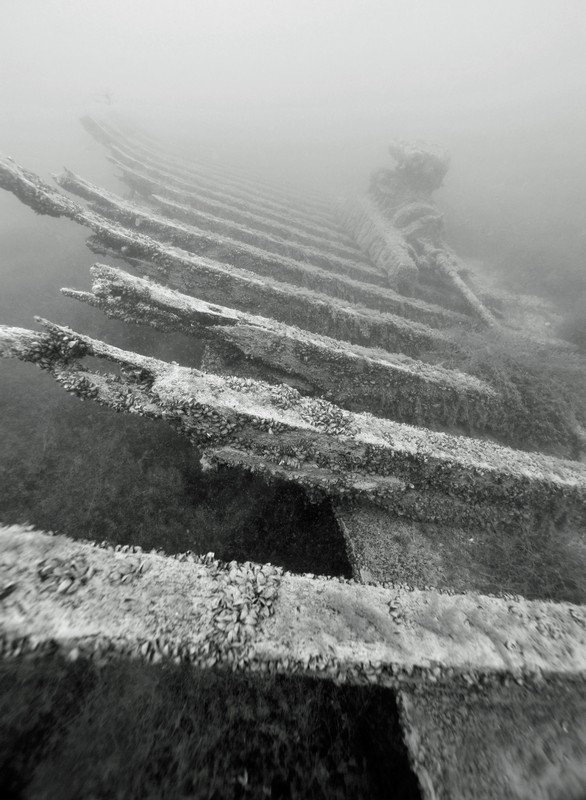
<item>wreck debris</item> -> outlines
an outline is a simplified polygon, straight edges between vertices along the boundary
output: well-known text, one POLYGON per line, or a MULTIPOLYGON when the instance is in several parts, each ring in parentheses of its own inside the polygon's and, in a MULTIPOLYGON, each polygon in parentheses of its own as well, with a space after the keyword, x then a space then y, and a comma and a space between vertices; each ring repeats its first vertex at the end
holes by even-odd
POLYGON ((445 242, 443 216, 431 200, 431 194, 441 186, 449 164, 447 153, 427 145, 415 145, 396 140, 389 150, 396 162, 394 170, 384 169, 375 172, 371 179, 369 196, 350 206, 343 217, 356 239, 378 265, 388 274, 390 285, 407 291, 414 284, 417 271, 439 274, 449 281, 452 288, 458 292, 471 310, 485 325, 492 326, 497 323, 494 316, 464 279, 465 269, 445 242))
POLYGON ((151 140, 147 143, 142 132, 136 131, 132 134, 108 123, 86 116, 81 118, 81 123, 92 137, 109 149, 115 147, 169 172, 183 179, 189 177, 197 184, 224 189, 224 196, 234 194, 243 199, 279 208, 287 215, 293 210, 323 217, 330 222, 333 218, 332 203, 326 198, 306 193, 301 195, 258 179, 251 179, 250 175, 240 174, 233 168, 229 170, 223 169, 218 163, 186 161, 170 155, 153 146, 151 140))
POLYGON ((64 288, 63 293, 101 309, 109 316, 133 323, 204 338, 214 343, 214 370, 247 376, 255 364, 261 377, 275 383, 285 382, 297 387, 304 387, 305 393, 318 394, 352 411, 367 411, 397 420, 446 430, 459 429, 470 432, 484 428, 505 442, 511 429, 504 405, 494 390, 486 384, 466 374, 429 365, 401 356, 352 345, 280 324, 273 320, 213 305, 104 265, 96 264, 90 269, 94 280, 91 294, 64 288))
POLYGON ((421 349, 448 349, 453 346, 448 336, 426 325, 425 321, 435 324, 445 318, 446 312, 439 307, 400 301, 402 312, 424 321, 415 322, 393 314, 377 312, 359 305, 353 306, 319 292, 295 287, 267 278, 261 279, 246 270, 224 265, 210 259, 193 255, 110 221, 64 196, 33 174, 21 168, 10 159, 2 158, 0 162, 0 187, 7 189, 38 213, 66 217, 91 229, 95 235, 88 244, 97 253, 112 253, 134 265, 138 261, 143 271, 179 290, 194 292, 209 303, 225 303, 226 299, 236 307, 253 313, 262 309, 266 314, 289 324, 295 324, 312 331, 360 344, 377 346, 389 350, 398 350, 415 357, 421 349))
POLYGON ((498 737, 520 742, 527 731, 548 753, 547 780, 564 788, 583 779, 584 737, 570 695, 585 707, 586 628, 585 603, 586 464, 511 449, 459 433, 507 441, 512 426, 506 401, 490 385, 462 373, 412 359, 457 353, 457 332, 495 325, 495 296, 474 289, 466 267, 446 244, 442 216, 430 197, 446 175, 448 156, 432 147, 395 142, 390 149, 397 166, 374 175, 368 197, 347 208, 341 222, 323 200, 299 198, 205 164, 187 164, 160 153, 143 139, 86 118, 85 127, 103 144, 136 196, 126 202, 67 171, 57 183, 89 204, 73 201, 8 159, 0 159, 0 185, 39 213, 66 217, 91 229, 90 250, 125 260, 141 278, 99 263, 92 268, 92 292, 64 289, 65 294, 102 309, 108 316, 207 340, 206 372, 128 352, 41 319, 43 332, 0 326, 0 356, 15 357, 48 371, 66 391, 120 411, 164 420, 196 446, 206 468, 235 467, 301 485, 311 497, 330 497, 358 582, 286 574, 272 565, 221 563, 211 554, 168 557, 133 547, 98 547, 17 527, 0 529, 0 654, 7 659, 58 650, 71 659, 134 658, 254 671, 309 674, 340 682, 389 686, 397 690, 409 753, 426 798, 482 796, 483 785, 535 787, 527 767, 540 761, 536 747, 523 745, 514 766, 498 737), (569 731, 573 739, 553 746, 558 728, 569 731), (556 604, 520 599, 520 595, 566 601, 556 604), (534 714, 548 715, 548 725, 534 725, 534 714), (509 569, 501 553, 516 554, 509 569))
POLYGON ((454 687, 485 683, 502 686, 518 680, 529 686, 548 680, 571 678, 583 681, 586 669, 586 619, 580 606, 416 590, 403 586, 365 586, 352 581, 287 573, 269 564, 220 562, 210 555, 125 552, 13 526, 0 528, 0 579, 18 585, 6 608, 0 626, 4 653, 15 655, 15 642, 22 656, 48 641, 66 653, 106 660, 124 655, 150 660, 173 659, 203 666, 223 663, 234 668, 264 671, 306 672, 343 682, 408 687, 447 683, 454 687), (71 598, 67 593, 44 592, 38 566, 49 558, 66 565, 82 557, 92 575, 71 598), (111 583, 109 575, 138 560, 145 565, 141 579, 130 584, 111 583))
POLYGON ((15 588, 4 603, 0 626, 0 656, 6 659, 38 659, 58 653, 72 661, 83 659, 100 666, 122 658, 153 663, 178 663, 201 669, 222 668, 246 673, 304 675, 341 684, 390 686, 398 692, 401 722, 409 754, 425 797, 490 798, 496 786, 503 797, 510 783, 531 790, 547 785, 563 791, 583 785, 585 748, 582 727, 586 696, 586 617, 582 606, 527 601, 518 597, 495 597, 415 590, 405 585, 361 585, 349 580, 290 574, 269 564, 220 562, 212 555, 145 553, 139 547, 102 546, 13 526, 0 528, 0 584, 15 588), (74 592, 46 592, 41 574, 49 562, 63 568, 80 563, 88 578, 74 592), (135 574, 135 563, 143 565, 138 581, 111 581, 112 574, 135 574))
POLYGON ((466 324, 470 321, 463 315, 439 308, 433 308, 420 301, 406 298, 389 289, 358 281, 356 276, 339 275, 315 265, 287 257, 270 255, 260 248, 162 218, 146 208, 141 208, 83 182, 71 173, 56 179, 60 185, 93 201, 91 208, 113 222, 141 232, 161 242, 168 243, 191 253, 205 255, 209 252, 216 261, 243 269, 287 283, 293 284, 374 309, 397 313, 424 321, 429 319, 434 325, 447 327, 466 324))
POLYGON ((127 170, 138 192, 144 189, 150 192, 153 187, 159 187, 158 193, 168 194, 180 202, 203 208, 210 206, 225 211, 229 208, 228 218, 233 217, 238 221, 251 222, 256 226, 279 229, 283 225, 287 225, 287 230, 325 242, 343 243, 349 250, 355 249, 355 245, 334 219, 327 221, 317 215, 296 212, 286 208, 276 209, 271 205, 240 198, 218 187, 217 182, 211 182, 207 186, 205 181, 198 180, 195 184, 160 167, 147 163, 142 159, 138 159, 116 146, 111 146, 111 162, 125 173, 127 170))
POLYGON ((224 218, 174 202, 159 195, 152 195, 148 199, 159 214, 175 221, 179 221, 241 241, 255 245, 270 253, 288 256, 300 261, 305 261, 340 274, 346 274, 357 279, 383 286, 387 285, 386 276, 361 253, 330 247, 326 249, 303 244, 296 240, 288 240, 262 232, 224 218))
POLYGON ((345 241, 345 236, 340 236, 337 230, 328 230, 292 223, 285 217, 274 218, 265 214, 255 213, 236 207, 221 200, 217 200, 197 192, 174 187, 168 183, 168 177, 162 181, 160 177, 154 178, 143 169, 128 165, 129 159, 125 159, 126 164, 110 156, 111 163, 119 170, 123 181, 135 192, 146 197, 158 195, 207 213, 222 216, 236 223, 247 225, 254 229, 285 238, 295 239, 305 245, 323 248, 333 247, 334 251, 346 255, 355 255, 355 247, 350 240, 345 241))
POLYGON ((220 562, 212 555, 143 553, 140 548, 97 546, 16 526, 0 528, 0 581, 17 587, 4 605, 0 626, 0 655, 8 659, 38 659, 57 652, 72 661, 87 660, 100 666, 122 658, 153 663, 178 663, 198 669, 220 668, 247 673, 301 675, 343 684, 392 687, 397 692, 406 745, 424 797, 491 798, 496 787, 504 797, 509 784, 529 790, 547 785, 564 791, 583 785, 585 744, 582 730, 586 693, 586 620, 583 607, 506 598, 415 590, 405 586, 360 585, 352 581, 287 573, 269 564, 220 562), (72 594, 45 591, 37 570, 49 559, 67 565, 83 558, 92 576, 72 594), (137 561, 145 565, 141 578, 131 583, 112 582, 108 577, 118 570, 126 575, 137 561))
POLYGON ((578 563, 585 559, 579 538, 565 533, 583 531, 586 523, 586 465, 503 448, 484 441, 438 433, 342 409, 320 398, 304 397, 289 386, 276 386, 248 378, 226 377, 174 365, 116 348, 40 319, 47 332, 43 333, 0 327, 0 354, 31 361, 51 373, 64 389, 82 399, 90 399, 119 411, 164 419, 199 448, 208 466, 225 465, 260 473, 267 478, 293 481, 314 494, 372 501, 399 519, 460 528, 473 536, 479 531, 506 530, 509 537, 531 535, 547 544, 548 536, 559 535, 561 547, 578 563), (119 374, 89 370, 82 362, 88 355, 120 366, 119 374))
POLYGON ((362 198, 349 205, 343 214, 342 220, 353 232, 356 240, 371 257, 373 261, 379 265, 387 276, 388 284, 401 290, 407 287, 416 279, 418 269, 413 254, 401 234, 391 226, 368 198, 362 198))
POLYGON ((477 315, 488 327, 496 324, 495 317, 486 307, 462 278, 460 274, 462 270, 458 268, 458 263, 456 258, 447 254, 444 250, 424 247, 424 253, 430 263, 435 264, 435 268, 448 278, 457 291, 463 296, 471 308, 475 311, 477 315))

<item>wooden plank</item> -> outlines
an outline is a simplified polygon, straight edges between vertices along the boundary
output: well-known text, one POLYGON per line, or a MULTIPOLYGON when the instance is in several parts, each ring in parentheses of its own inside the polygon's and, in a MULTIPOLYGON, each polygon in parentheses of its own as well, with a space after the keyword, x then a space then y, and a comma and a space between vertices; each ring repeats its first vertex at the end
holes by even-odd
POLYGON ((194 175, 184 171, 174 170, 147 155, 139 155, 125 144, 112 144, 108 149, 115 160, 128 166, 180 191, 193 192, 230 205, 231 207, 256 213, 277 222, 292 222, 301 228, 313 231, 319 235, 334 235, 351 243, 346 233, 341 229, 332 209, 328 215, 300 206, 294 207, 268 199, 259 194, 246 193, 241 192, 228 183, 215 177, 207 177, 202 174, 194 175))
POLYGON ((265 478, 289 480, 323 495, 370 500, 404 518, 470 529, 495 530, 538 539, 547 531, 560 530, 573 545, 576 557, 586 565, 586 464, 513 450, 484 441, 440 433, 342 409, 322 399, 304 397, 290 387, 272 385, 246 378, 218 376, 128 352, 42 320, 46 333, 0 327, 0 356, 21 358, 50 371, 63 388, 83 399, 91 399, 117 410, 166 420, 205 452, 209 465, 226 464, 262 474, 265 478), (82 363, 88 355, 123 367, 121 374, 94 372, 82 363))
POLYGON ((368 198, 364 197, 348 204, 342 212, 342 220, 364 252, 368 253, 372 260, 387 276, 390 286, 397 288, 408 286, 417 280, 418 270, 414 251, 410 250, 405 240, 382 215, 368 198))
POLYGON ((325 270, 313 264, 268 253, 261 248, 176 222, 172 222, 152 212, 97 188, 69 173, 57 179, 58 185, 91 201, 91 208, 112 221, 145 234, 159 241, 173 245, 193 254, 211 255, 216 261, 306 288, 356 304, 386 312, 395 313, 440 327, 461 326, 471 321, 464 315, 400 295, 390 289, 363 283, 355 278, 325 270))
POLYGON ((221 348, 216 354, 220 361, 213 370, 255 376, 277 383, 284 382, 309 393, 321 395, 343 407, 355 411, 366 411, 407 423, 456 432, 487 431, 505 441, 514 427, 499 396, 490 386, 469 375, 415 361, 406 357, 360 347, 284 325, 273 320, 210 304, 108 266, 97 264, 91 268, 93 280, 91 293, 64 289, 65 294, 99 308, 112 318, 207 339, 221 348))
POLYGON ((120 172, 122 180, 133 190, 144 196, 158 195, 189 207, 219 216, 231 221, 246 225, 254 229, 307 245, 327 249, 338 255, 351 258, 357 256, 358 250, 345 236, 332 232, 310 230, 295 223, 291 224, 287 219, 273 220, 264 215, 249 212, 243 209, 238 209, 220 200, 213 200, 195 192, 177 189, 168 183, 151 177, 143 171, 129 166, 109 156, 109 159, 120 172))
POLYGON ((219 237, 219 241, 229 240, 237 244, 241 243, 251 245, 258 251, 291 259, 341 275, 345 275, 365 283, 387 286, 386 276, 358 255, 357 259, 341 258, 326 250, 302 246, 229 221, 215 215, 196 211, 185 206, 171 202, 157 196, 149 199, 154 202, 150 205, 139 204, 135 200, 127 201, 83 179, 67 169, 55 178, 59 186, 93 204, 96 210, 120 209, 122 213, 133 208, 137 212, 156 217, 158 215, 165 217, 171 226, 181 223, 195 232, 219 237))
POLYGON ((216 561, 212 555, 167 557, 160 553, 144 553, 138 548, 110 548, 12 526, 0 528, 0 586, 9 589, 0 625, 3 657, 29 653, 45 645, 59 648, 73 658, 87 655, 105 661, 112 657, 135 657, 150 660, 174 659, 203 667, 225 664, 240 669, 312 674, 348 683, 367 683, 406 688, 445 685, 460 690, 486 683, 503 687, 517 681, 534 691, 556 679, 576 680, 583 687, 586 673, 586 619, 582 607, 512 599, 409 590, 402 587, 363 586, 349 581, 291 574, 271 565, 216 561))
POLYGON ((96 252, 113 254, 134 265, 138 262, 142 271, 161 279, 173 288, 195 294, 208 302, 232 305, 236 308, 252 312, 262 310, 266 315, 309 330, 358 344, 402 351, 415 357, 421 349, 442 350, 453 348, 454 344, 448 335, 417 322, 412 322, 391 314, 384 314, 356 305, 351 305, 326 295, 266 278, 262 279, 250 272, 221 264, 161 243, 154 239, 116 224, 64 196, 10 159, 2 158, 0 162, 0 187, 10 191, 37 212, 54 216, 64 216, 91 229, 95 235, 88 245, 96 252))
POLYGON ((227 236, 234 239, 256 245, 267 251, 307 261, 323 268, 354 277, 366 283, 372 283, 382 286, 388 286, 387 277, 361 253, 333 247, 322 248, 275 236, 197 209, 170 200, 155 194, 148 197, 150 204, 156 208, 157 212, 173 220, 179 221, 227 236))
POLYGON ((189 175, 197 179, 202 176, 240 193, 246 197, 271 198, 281 204, 293 207, 311 208, 318 214, 329 216, 331 212, 332 202, 326 197, 310 193, 300 193, 282 185, 278 186, 251 174, 244 172, 233 165, 228 169, 217 162, 178 158, 176 154, 172 155, 162 146, 139 129, 129 130, 127 126, 123 130, 118 126, 85 115, 80 120, 83 126, 94 139, 109 148, 111 144, 123 145, 140 157, 145 157, 164 167, 181 175, 189 175))

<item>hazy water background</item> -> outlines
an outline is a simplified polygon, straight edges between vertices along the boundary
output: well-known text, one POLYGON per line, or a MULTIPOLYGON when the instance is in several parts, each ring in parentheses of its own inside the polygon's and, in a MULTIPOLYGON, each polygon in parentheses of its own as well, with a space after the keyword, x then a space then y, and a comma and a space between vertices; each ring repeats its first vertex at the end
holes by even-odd
MULTIPOLYGON (((580 325, 586 314, 586 156, 586 8, 581 0, 373 1, 249 0, 245 2, 172 0, 168 3, 113 0, 2 0, 0 12, 0 150, 46 178, 66 166, 109 189, 124 193, 101 149, 78 124, 80 114, 114 112, 147 127, 177 150, 246 168, 269 179, 340 198, 366 186, 370 169, 388 164, 386 145, 391 138, 423 138, 451 151, 452 166, 438 198, 446 213, 450 240, 463 256, 483 260, 517 291, 534 291, 551 297, 580 325)), ((121 417, 65 395, 48 377, 22 363, 0 362, 0 521, 25 521, 79 535, 125 539, 139 528, 148 544, 164 540, 173 548, 225 548, 226 531, 249 529, 249 536, 262 538, 262 526, 308 525, 295 516, 299 498, 287 500, 241 481, 241 494, 204 483, 189 448, 161 425, 121 417), (274 517, 277 500, 286 519, 274 517)), ((28 327, 36 313, 119 345, 184 363, 198 363, 199 345, 115 323, 59 294, 60 286, 88 287, 88 268, 96 259, 85 247, 86 232, 70 222, 35 215, 7 193, 0 194, 0 323, 28 327)))

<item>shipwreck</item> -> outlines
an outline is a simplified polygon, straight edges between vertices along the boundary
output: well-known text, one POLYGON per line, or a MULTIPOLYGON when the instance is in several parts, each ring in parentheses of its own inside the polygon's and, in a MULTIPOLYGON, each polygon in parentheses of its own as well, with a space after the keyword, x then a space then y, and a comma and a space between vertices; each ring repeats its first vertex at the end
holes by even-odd
POLYGON ((37 330, 0 326, 0 354, 38 366, 70 393, 122 413, 163 420, 191 441, 207 469, 234 467, 302 487, 310 496, 329 499, 345 543, 354 579, 291 574, 269 564, 222 564, 211 555, 188 553, 178 557, 96 545, 8 525, 0 530, 0 589, 6 595, 0 629, 3 657, 31 657, 55 648, 74 658, 173 660, 204 670, 222 665, 244 671, 307 674, 338 682, 392 687, 397 692, 405 740, 424 798, 544 797, 544 783, 570 798, 586 785, 586 420, 578 407, 567 417, 541 424, 550 412, 518 384, 478 363, 487 336, 498 354, 530 353, 534 361, 572 353, 572 346, 556 337, 550 309, 535 299, 513 297, 470 266, 448 245, 443 216, 433 196, 447 175, 449 156, 433 146, 395 142, 390 148, 393 165, 375 173, 365 194, 340 208, 317 196, 303 196, 203 161, 181 161, 143 133, 109 122, 83 118, 84 128, 100 143, 128 190, 126 197, 115 195, 67 170, 50 185, 8 157, 0 157, 0 185, 38 214, 67 218, 89 230, 88 248, 101 259, 91 267, 92 291, 64 288, 63 293, 126 323, 185 334, 206 343, 200 370, 127 351, 41 318, 37 330), (515 766, 508 763, 507 741, 523 736, 515 766))

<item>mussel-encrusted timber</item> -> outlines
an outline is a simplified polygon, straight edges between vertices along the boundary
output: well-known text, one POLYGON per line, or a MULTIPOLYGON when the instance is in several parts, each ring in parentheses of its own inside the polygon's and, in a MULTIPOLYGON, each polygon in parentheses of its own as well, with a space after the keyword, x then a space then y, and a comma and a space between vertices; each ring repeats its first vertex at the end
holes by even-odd
POLYGON ((67 217, 95 232, 89 244, 95 252, 115 252, 121 258, 132 264, 140 259, 142 270, 176 289, 194 294, 209 302, 226 304, 251 312, 261 311, 265 315, 322 334, 363 345, 404 352, 408 355, 417 356, 420 350, 449 350, 455 347, 448 335, 420 323, 343 302, 323 294, 269 279, 189 253, 123 227, 82 206, 43 182, 39 177, 18 166, 12 159, 0 158, 0 187, 11 192, 38 213, 67 217))
MULTIPOLYGON (((449 249, 438 248, 421 236, 416 228, 411 237, 407 236, 389 220, 385 219, 380 211, 369 198, 365 197, 351 203, 342 211, 342 219, 364 250, 369 253, 373 262, 386 272, 390 286, 396 287, 407 287, 414 283, 418 276, 418 267, 415 254, 419 251, 427 265, 443 276, 463 299, 474 314, 486 325, 491 327, 497 323, 492 313, 459 274, 465 271, 464 267, 449 249)), ((420 213, 426 214, 427 209, 419 208, 420 213)))
POLYGON ((395 168, 378 170, 371 177, 369 196, 350 207, 345 215, 345 222, 361 245, 377 265, 389 270, 391 285, 400 285, 409 281, 413 266, 424 271, 431 271, 442 277, 485 325, 496 326, 496 320, 492 312, 463 278, 465 266, 453 253, 445 240, 443 216, 432 200, 432 195, 441 185, 448 168, 449 158, 446 152, 432 146, 395 141, 388 150, 396 162, 395 168))
POLYGON ((347 275, 365 283, 388 286, 387 276, 360 253, 350 257, 336 255, 331 248, 319 248, 265 233, 216 215, 197 210, 154 194, 146 198, 150 207, 154 207, 158 213, 172 220, 181 222, 257 246, 269 253, 274 253, 317 265, 324 269, 347 275))
POLYGON ((180 663, 201 669, 221 668, 244 672, 306 675, 345 684, 387 686, 397 690, 406 742, 425 800, 447 797, 461 800, 493 798, 495 787, 502 798, 521 796, 507 793, 512 785, 531 796, 547 782, 568 798, 583 783, 586 752, 583 723, 586 700, 586 615, 583 607, 494 597, 412 590, 405 586, 366 586, 343 580, 291 574, 269 564, 222 562, 209 555, 145 553, 138 547, 98 545, 13 526, 0 528, 0 588, 4 597, 0 626, 0 656, 6 659, 38 658, 58 653, 71 660, 88 659, 100 666, 117 659, 180 663))
POLYGON ((309 210, 330 220, 332 212, 332 202, 324 196, 305 192, 301 194, 262 180, 247 173, 240 172, 233 166, 229 171, 217 162, 187 160, 179 159, 145 137, 144 131, 121 129, 103 121, 85 115, 80 121, 82 125, 93 138, 109 149, 113 145, 126 147, 129 152, 154 163, 182 176, 189 176, 196 180, 202 178, 246 198, 255 198, 264 202, 271 199, 282 207, 309 210))
POLYGON ((418 268, 409 247, 403 237, 382 215, 370 200, 365 197, 348 204, 343 209, 341 213, 341 220, 351 232, 362 249, 369 254, 373 262, 384 271, 391 286, 398 287, 415 282, 418 276, 418 268))
POLYGON ((359 281, 356 276, 340 275, 310 263, 268 253, 259 247, 236 241, 230 238, 161 217, 151 210, 123 200, 79 178, 69 171, 57 178, 58 185, 90 201, 93 210, 111 220, 133 230, 137 230, 159 241, 171 244, 191 253, 205 255, 209 252, 215 260, 268 277, 314 290, 344 300, 370 308, 393 313, 439 327, 445 327, 470 324, 470 320, 464 315, 397 294, 393 290, 359 281))
MULTIPOLYGON (((402 355, 353 345, 223 306, 213 305, 111 267, 96 264, 91 269, 94 280, 92 293, 63 288, 65 294, 100 308, 108 315, 121 320, 208 339, 205 370, 254 377, 276 383, 287 383, 305 394, 318 394, 348 410, 365 411, 394 420, 459 434, 476 435, 487 433, 502 443, 523 448, 526 443, 525 421, 516 405, 504 402, 499 394, 486 383, 464 373, 427 364, 402 355)), ((573 456, 579 442, 570 430, 565 439, 557 438, 555 454, 573 456)), ((553 445, 545 436, 540 443, 545 452, 553 445)))
POLYGON ((515 679, 539 682, 551 676, 586 677, 586 614, 580 606, 481 596, 413 590, 403 586, 362 585, 341 579, 289 574, 271 565, 222 563, 210 556, 148 554, 135 547, 103 547, 13 526, 0 528, 0 585, 11 588, 0 623, 5 656, 35 645, 52 641, 71 655, 93 654, 107 658, 108 653, 150 658, 182 658, 205 667, 222 662, 242 668, 274 668, 281 671, 316 672, 337 680, 392 685, 448 681, 465 687, 484 679, 502 684, 515 679))
POLYGON ((321 395, 349 410, 366 411, 400 421, 448 431, 456 428, 469 432, 488 430, 506 443, 513 431, 504 403, 489 385, 469 375, 415 361, 407 357, 364 348, 306 332, 269 319, 210 304, 108 266, 97 264, 90 269, 93 277, 92 293, 64 288, 63 293, 101 309, 110 317, 137 324, 150 325, 165 332, 174 331, 214 341, 215 369, 243 375, 256 371, 259 377, 276 383, 285 382, 308 393, 321 395))
POLYGON ((329 250, 339 256, 349 258, 357 257, 360 251, 352 241, 337 230, 330 233, 316 231, 290 223, 287 219, 279 221, 235 207, 223 201, 210 198, 195 192, 176 188, 169 184, 153 177, 143 170, 108 156, 111 163, 119 169, 123 180, 132 190, 148 197, 153 194, 160 195, 174 201, 248 226, 254 229, 312 246, 329 250))
POLYGON ((357 247, 348 234, 331 215, 328 219, 316 214, 302 212, 281 207, 249 197, 243 198, 231 192, 229 187, 220 185, 214 180, 190 179, 183 175, 179 175, 145 157, 138 158, 126 148, 112 145, 110 159, 115 163, 129 169, 184 197, 189 197, 189 202, 197 204, 219 203, 222 208, 229 209, 229 214, 244 215, 247 220, 262 220, 262 225, 285 225, 291 229, 324 241, 342 244, 350 250, 357 247))
POLYGON ((278 386, 239 377, 224 377, 160 361, 116 348, 43 320, 47 333, 3 326, 0 330, 0 355, 28 360, 50 371, 62 387, 83 399, 91 399, 118 410, 166 420, 206 451, 209 460, 236 464, 240 467, 287 480, 333 496, 355 496, 373 499, 395 513, 408 518, 451 524, 471 530, 499 525, 511 535, 519 531, 533 531, 538 538, 558 526, 575 534, 564 541, 578 559, 585 559, 583 541, 586 528, 586 465, 506 448, 485 441, 449 435, 344 410, 324 400, 304 397, 288 386, 278 386), (87 355, 121 365, 121 375, 93 372, 81 363, 87 355))
POLYGON ((331 248, 320 248, 265 233, 216 215, 201 211, 154 194, 147 197, 150 207, 155 207, 158 213, 174 221, 180 221, 192 226, 214 232, 232 239, 254 245, 269 253, 274 253, 316 265, 339 274, 345 274, 365 283, 388 287, 387 276, 360 253, 350 257, 337 255, 331 248))
POLYGON ((237 245, 243 243, 263 252, 266 256, 273 255, 321 268, 340 276, 347 276, 363 283, 388 287, 387 276, 358 254, 356 258, 341 258, 326 250, 304 245, 260 232, 249 227, 206 212, 200 212, 157 196, 148 196, 149 206, 139 205, 135 199, 128 203, 66 169, 55 178, 57 183, 66 190, 94 204, 95 210, 114 209, 119 202, 122 216, 128 209, 135 209, 140 213, 158 214, 173 223, 184 222, 194 234, 199 231, 209 235, 215 234, 218 242, 231 242, 237 245))

